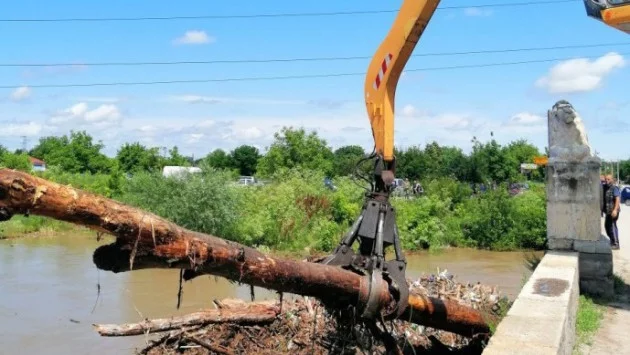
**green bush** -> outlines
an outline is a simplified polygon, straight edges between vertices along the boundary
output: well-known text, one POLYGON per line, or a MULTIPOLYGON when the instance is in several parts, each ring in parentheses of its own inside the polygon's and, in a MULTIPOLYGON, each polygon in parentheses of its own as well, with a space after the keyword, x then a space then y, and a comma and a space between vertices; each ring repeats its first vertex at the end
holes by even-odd
POLYGON ((51 166, 46 171, 33 173, 36 175, 48 180, 61 184, 87 191, 110 198, 114 197, 119 192, 111 187, 113 187, 110 183, 111 175, 107 174, 97 173, 93 174, 89 173, 74 173, 66 172, 55 166, 51 166))
POLYGON ((397 200, 393 203, 397 211, 397 222, 401 236, 402 247, 409 250, 426 249, 431 247, 454 246, 461 244, 462 240, 462 235, 460 231, 451 221, 449 217, 451 201, 449 197, 441 196, 438 194, 407 200, 397 200))
POLYGON ((490 190, 474 198, 466 200, 456 208, 455 217, 462 230, 464 237, 472 246, 483 249, 510 250, 525 248, 539 249, 543 247, 546 236, 546 216, 544 190, 537 190, 527 191, 514 197, 510 196, 505 186, 501 186, 495 190, 490 190))
POLYGON ((353 187, 347 179, 340 179, 336 193, 329 190, 323 185, 324 173, 295 169, 276 174, 270 184, 257 187, 243 187, 240 213, 239 233, 244 243, 257 246, 263 245, 288 250, 332 250, 338 243, 342 235, 360 211, 361 193, 358 187, 353 187))
POLYGON ((238 221, 238 215, 239 201, 233 187, 229 185, 226 172, 209 169, 205 169, 202 174, 188 174, 182 178, 176 177, 165 178, 158 173, 141 172, 134 175, 124 185, 120 201, 132 205, 156 214, 169 220, 183 227, 200 232, 217 235, 229 239, 236 239, 236 228, 238 221))
MULTIPOLYGON (((299 168, 278 170, 267 184, 260 186, 237 186, 234 172, 214 169, 204 165, 201 174, 189 174, 182 178, 164 178, 158 173, 140 172, 126 178, 115 166, 110 174, 82 174, 66 173, 54 168, 37 174, 47 179, 103 195, 154 213, 188 229, 215 235, 255 247, 292 251, 332 251, 360 213, 365 189, 349 178, 340 177, 333 180, 337 190, 331 191, 323 183, 325 174, 299 168)), ((544 247, 546 234, 545 185, 532 184, 532 189, 514 197, 509 195, 506 185, 474 196, 467 184, 447 177, 424 182, 425 195, 411 199, 393 198, 392 203, 397 211, 397 220, 403 249, 414 250, 452 246, 500 250, 537 249, 544 247)), ((16 224, 14 230, 27 232, 37 230, 40 220, 34 219, 16 224)))

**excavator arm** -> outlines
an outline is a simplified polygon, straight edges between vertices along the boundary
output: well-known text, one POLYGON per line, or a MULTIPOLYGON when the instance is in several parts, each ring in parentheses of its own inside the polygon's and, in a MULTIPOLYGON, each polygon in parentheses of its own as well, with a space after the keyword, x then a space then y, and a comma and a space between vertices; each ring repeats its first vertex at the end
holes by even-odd
POLYGON ((615 28, 624 32, 630 35, 630 0, 584 0, 584 4, 586 9, 587 15, 592 18, 602 22, 610 27, 615 28))
POLYGON ((441 0, 404 0, 389 32, 377 50, 369 66, 365 81, 365 101, 376 149, 370 158, 375 158, 371 191, 366 196, 361 213, 332 255, 322 261, 326 264, 340 266, 368 277, 369 294, 359 302, 365 319, 375 319, 379 313, 385 318, 391 319, 399 316, 406 310, 408 299, 408 286, 405 275, 406 263, 402 250, 394 210, 389 201, 389 197, 394 179, 395 169, 394 144, 394 113, 396 88, 403 70, 414 49, 441 0), (379 293, 386 282, 394 301, 383 310, 379 309, 379 293), (392 245, 395 251, 395 260, 385 261, 385 248, 392 245), (352 246, 359 239, 358 255, 353 251, 352 246))
POLYGON ((441 0, 404 0, 396 18, 389 32, 377 50, 368 68, 365 83, 365 101, 375 143, 376 153, 382 156, 386 163, 394 160, 394 110, 395 94, 399 79, 406 64, 438 5, 441 0))

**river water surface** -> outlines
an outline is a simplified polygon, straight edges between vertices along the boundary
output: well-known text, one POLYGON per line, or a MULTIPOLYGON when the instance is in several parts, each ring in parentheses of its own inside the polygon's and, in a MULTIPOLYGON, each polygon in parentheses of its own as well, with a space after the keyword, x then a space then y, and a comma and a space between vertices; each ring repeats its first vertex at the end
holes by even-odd
MULTIPOLYGON (((136 322, 146 318, 167 317, 213 307, 213 299, 232 298, 250 299, 250 289, 213 276, 200 277, 184 284, 182 302, 177 310, 178 270, 166 270, 149 269, 117 274, 97 270, 92 261, 92 253, 97 246, 112 242, 108 237, 98 243, 94 234, 75 234, 50 237, 26 238, 0 241, 0 345, 2 354, 133 354, 135 349, 145 344, 145 337, 100 337, 92 328, 92 323, 115 323, 136 322), (99 284, 101 293, 97 298, 99 284)), ((529 276, 522 252, 496 252, 455 249, 436 254, 422 253, 408 255, 408 277, 416 277, 445 269, 454 274, 458 281, 495 285, 512 300, 520 290, 523 278, 529 276)), ((277 297, 276 293, 256 288, 255 293, 257 300, 277 297)))

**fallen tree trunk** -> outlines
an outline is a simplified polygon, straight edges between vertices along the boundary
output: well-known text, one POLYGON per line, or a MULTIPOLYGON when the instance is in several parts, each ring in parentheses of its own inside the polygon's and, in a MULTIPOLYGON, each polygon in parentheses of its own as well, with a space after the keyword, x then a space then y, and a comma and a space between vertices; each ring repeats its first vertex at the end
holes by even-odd
POLYGON ((95 330, 102 336, 129 336, 168 331, 178 329, 185 327, 209 324, 234 323, 243 325, 262 324, 272 322, 280 312, 280 306, 266 302, 262 303, 242 303, 239 307, 214 309, 161 319, 146 319, 140 323, 117 324, 94 324, 95 330))
MULTIPOLYGON (((274 290, 315 297, 341 306, 365 304, 368 296, 369 281, 367 277, 333 266, 272 257, 240 244, 182 228, 156 215, 104 197, 52 182, 18 171, 0 168, 0 209, 5 214, 34 214, 82 225, 97 231, 114 234, 117 238, 115 243, 97 248, 92 258, 98 268, 116 273, 145 268, 178 268, 187 270, 185 280, 204 274, 213 274, 235 281, 274 290)), ((467 336, 489 332, 489 328, 481 312, 453 301, 417 295, 410 295, 408 307, 401 318, 407 321, 467 336)), ((384 307, 391 305, 393 299, 385 285, 378 293, 379 304, 384 307)))

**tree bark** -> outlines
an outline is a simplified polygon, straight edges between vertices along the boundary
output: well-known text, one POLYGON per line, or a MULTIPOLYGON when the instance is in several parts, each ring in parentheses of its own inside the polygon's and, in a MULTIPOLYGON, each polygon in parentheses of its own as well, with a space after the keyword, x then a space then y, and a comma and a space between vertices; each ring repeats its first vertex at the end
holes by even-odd
MULTIPOLYGON (((252 248, 213 236, 192 231, 178 226, 156 215, 95 194, 55 183, 18 171, 0 168, 0 209, 9 214, 23 214, 30 213, 85 226, 94 230, 112 234, 117 237, 115 243, 97 248, 92 258, 98 268, 116 273, 145 268, 175 268, 186 269, 185 278, 190 279, 203 274, 213 274, 235 281, 274 290, 319 298, 323 302, 341 305, 363 305, 367 299, 369 288, 369 278, 338 267, 268 256, 252 248)), ((409 295, 409 305, 401 318, 410 322, 448 331, 466 336, 489 332, 489 328, 481 312, 453 301, 417 295, 409 295)), ((394 301, 385 285, 378 293, 379 304, 385 308, 394 301)))
POLYGON ((280 306, 266 302, 258 303, 243 303, 237 308, 214 309, 188 314, 186 315, 160 319, 147 319, 139 323, 117 324, 94 324, 95 330, 102 336, 128 336, 141 335, 148 332, 152 333, 168 331, 181 328, 187 326, 227 323, 227 322, 241 324, 260 324, 273 322, 280 311, 280 306))

